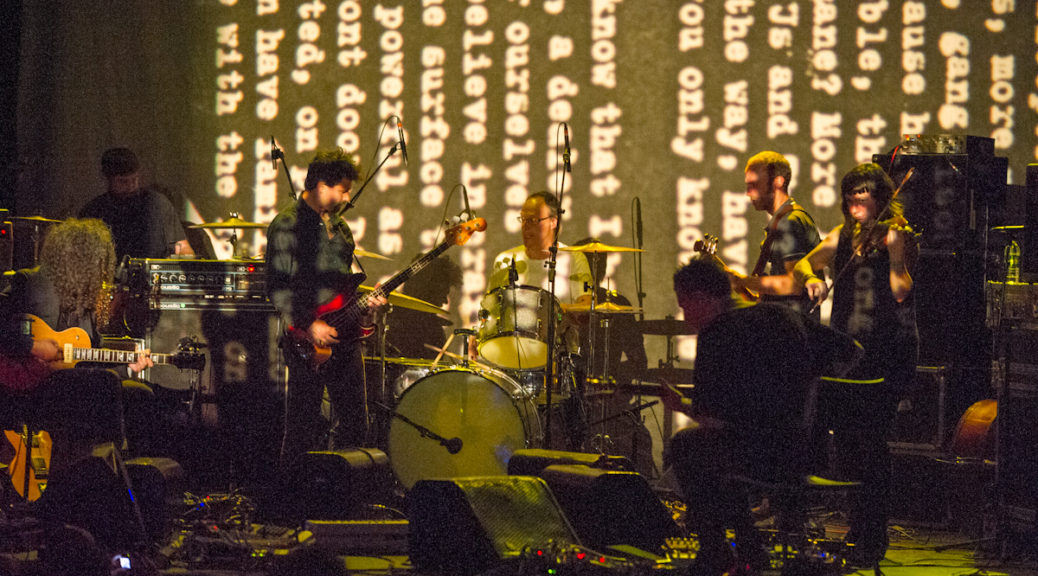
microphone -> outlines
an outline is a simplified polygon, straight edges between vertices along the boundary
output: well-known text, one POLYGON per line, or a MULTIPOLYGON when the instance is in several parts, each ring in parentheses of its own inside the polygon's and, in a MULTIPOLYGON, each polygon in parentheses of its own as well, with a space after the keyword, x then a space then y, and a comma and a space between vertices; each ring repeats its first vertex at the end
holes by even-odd
POLYGON ((571 173, 571 164, 570 143, 568 129, 568 124, 563 123, 564 133, 564 148, 563 157, 564 167, 566 172, 571 173))
POLYGON ((509 274, 509 283, 510 287, 515 287, 518 281, 518 272, 516 266, 516 259, 514 255, 511 259, 509 274))
POLYGON ((399 140, 400 148, 405 165, 408 165, 408 159, 405 139, 404 132, 402 128, 402 122, 398 116, 397 118, 398 140, 399 140))
POLYGON ((461 439, 457 437, 453 437, 455 438, 446 439, 441 443, 447 450, 449 454, 457 454, 461 449, 463 444, 461 439))
POLYGON ((470 220, 473 218, 473 214, 470 208, 469 199, 465 185, 462 185, 463 192, 463 196, 465 212, 470 220))
POLYGON ((635 197, 635 210, 636 224, 635 228, 638 249, 643 246, 643 230, 640 198, 635 197))
POLYGON ((275 140, 273 134, 271 137, 271 149, 272 167, 273 171, 277 172, 277 161, 279 154, 279 152, 276 146, 275 140))

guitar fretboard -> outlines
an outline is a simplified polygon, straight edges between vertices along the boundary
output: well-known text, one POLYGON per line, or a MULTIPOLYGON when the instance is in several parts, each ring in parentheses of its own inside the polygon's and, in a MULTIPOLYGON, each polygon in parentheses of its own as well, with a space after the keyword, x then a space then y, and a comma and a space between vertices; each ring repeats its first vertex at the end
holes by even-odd
MULTIPOLYGON (((139 358, 140 353, 135 351, 125 351, 112 349, 94 348, 77 348, 67 344, 63 351, 65 363, 73 363, 82 361, 89 362, 131 364, 139 358)), ((155 364, 170 364, 172 355, 166 354, 151 354, 150 357, 155 364)))

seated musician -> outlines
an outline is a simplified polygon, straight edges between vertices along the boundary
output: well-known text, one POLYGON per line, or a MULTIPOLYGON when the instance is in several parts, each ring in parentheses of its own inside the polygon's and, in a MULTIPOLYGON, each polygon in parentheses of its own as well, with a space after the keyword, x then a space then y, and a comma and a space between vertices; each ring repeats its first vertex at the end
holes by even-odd
POLYGON ((787 307, 768 303, 750 306, 733 296, 727 275, 719 265, 708 259, 691 261, 674 275, 674 288, 688 327, 698 334, 693 393, 690 401, 669 388, 663 399, 670 408, 688 413, 694 420, 693 425, 676 433, 666 453, 665 463, 673 469, 689 506, 689 528, 700 537, 700 551, 694 574, 720 574, 733 565, 725 539, 725 528, 735 528, 739 561, 753 564, 762 558, 744 494, 734 479, 742 477, 764 481, 795 481, 808 472, 812 457, 808 440, 813 407, 809 403, 813 382, 823 371, 852 363, 861 352, 854 339, 818 324, 787 307))
MULTIPOLYGON (((486 292, 490 293, 499 289, 506 289, 511 286, 524 286, 545 291, 550 290, 548 264, 550 257, 550 248, 555 239, 556 230, 559 224, 560 208, 557 198, 548 191, 532 193, 524 202, 518 218, 521 228, 522 244, 504 251, 496 256, 492 266, 486 292)), ((590 270, 585 259, 560 250, 557 255, 555 297, 561 302, 571 301, 588 290, 591 280, 590 270)), ((572 351, 576 351, 579 336, 574 330, 566 343, 572 351)), ((470 352, 474 353, 476 344, 473 340, 470 344, 470 352)))
MULTIPOLYGON (((59 333, 71 328, 84 330, 91 341, 74 344, 80 348, 89 348, 101 342, 96 327, 107 322, 105 317, 108 294, 106 287, 113 279, 115 256, 111 233, 104 223, 95 219, 69 219, 54 227, 43 243, 40 267, 10 273, 8 305, 10 316, 32 314, 54 331, 59 333)), ((151 392, 147 385, 133 380, 124 380, 122 400, 128 447, 135 452, 146 452, 150 449, 148 436, 155 420, 149 409, 151 392)), ((54 344, 44 340, 33 343, 33 352, 44 350, 38 357, 51 361, 59 359, 60 350, 55 347, 53 356, 50 349, 54 344)), ((136 373, 154 364, 144 350, 128 367, 136 373)), ((15 329, 25 334, 25 325, 20 325, 15 329)), ((22 381, 21 391, 31 388, 22 381)))
POLYGON ((355 246, 352 231, 339 214, 345 203, 349 202, 353 184, 358 176, 355 166, 343 149, 319 151, 310 163, 302 192, 297 201, 281 210, 269 226, 266 255, 268 296, 289 328, 289 334, 282 340, 288 371, 285 432, 281 454, 281 468, 286 471, 307 451, 320 448, 319 441, 328 428, 322 422, 320 409, 323 392, 326 387, 339 422, 334 443, 340 446, 360 446, 364 444, 368 427, 364 391, 364 365, 359 339, 372 331, 374 311, 386 304, 386 297, 372 295, 356 321, 335 322, 336 310, 355 310, 356 289, 365 275, 353 272, 355 246))

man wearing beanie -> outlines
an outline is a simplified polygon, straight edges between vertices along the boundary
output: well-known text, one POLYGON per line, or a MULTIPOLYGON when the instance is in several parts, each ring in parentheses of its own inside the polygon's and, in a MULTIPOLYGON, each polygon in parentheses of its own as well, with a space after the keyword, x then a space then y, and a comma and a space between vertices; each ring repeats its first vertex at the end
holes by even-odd
POLYGON ((126 254, 133 258, 165 258, 173 254, 188 255, 194 254, 188 242, 183 228, 174 208, 167 198, 159 192, 140 186, 140 164, 134 152, 127 148, 111 148, 104 152, 101 159, 102 172, 107 181, 107 192, 89 202, 80 212, 80 217, 102 219, 111 230, 115 243, 116 257, 121 260, 126 254))

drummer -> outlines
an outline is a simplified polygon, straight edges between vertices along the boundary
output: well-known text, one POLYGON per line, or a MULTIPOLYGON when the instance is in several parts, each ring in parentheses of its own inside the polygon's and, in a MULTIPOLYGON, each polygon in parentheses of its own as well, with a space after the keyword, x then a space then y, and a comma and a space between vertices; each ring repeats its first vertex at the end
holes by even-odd
MULTIPOLYGON (((550 254, 549 249, 554 241, 560 210, 558 200, 551 192, 542 191, 530 195, 523 204, 518 219, 521 225, 523 244, 499 253, 493 263, 487 291, 510 285, 527 286, 548 290, 549 284, 547 265, 550 254)), ((570 302, 589 291, 592 280, 586 259, 566 252, 559 252, 557 258, 557 269, 555 295, 560 301, 570 302)))

